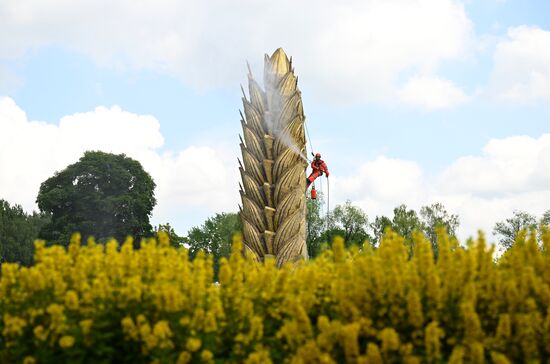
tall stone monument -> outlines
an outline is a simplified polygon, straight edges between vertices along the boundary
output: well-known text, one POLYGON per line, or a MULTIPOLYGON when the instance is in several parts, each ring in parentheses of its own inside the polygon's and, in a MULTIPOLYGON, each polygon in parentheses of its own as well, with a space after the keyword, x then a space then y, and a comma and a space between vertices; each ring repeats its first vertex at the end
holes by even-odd
POLYGON ((246 249, 254 254, 259 261, 268 256, 274 256, 279 267, 288 261, 295 261, 301 258, 307 259, 306 236, 306 195, 305 170, 307 166, 306 149, 306 139, 304 129, 304 115, 301 94, 297 87, 297 80, 292 67, 292 62, 280 47, 271 56, 265 55, 263 89, 254 79, 250 71, 248 77, 249 98, 243 97, 244 117, 241 112, 243 133, 241 139, 242 158, 239 162, 242 181, 240 188, 242 203, 240 210, 243 228, 243 239, 246 249))

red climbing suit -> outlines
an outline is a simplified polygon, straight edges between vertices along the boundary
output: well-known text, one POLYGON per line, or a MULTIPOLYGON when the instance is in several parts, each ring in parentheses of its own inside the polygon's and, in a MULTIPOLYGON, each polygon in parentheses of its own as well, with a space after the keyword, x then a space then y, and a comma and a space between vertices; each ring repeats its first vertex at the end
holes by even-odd
POLYGON ((328 168, 326 164, 321 158, 320 160, 321 156, 318 152, 315 156, 315 158, 311 163, 312 172, 310 175, 307 179, 307 184, 308 186, 317 178, 325 173, 327 177, 329 177, 329 173, 328 168))

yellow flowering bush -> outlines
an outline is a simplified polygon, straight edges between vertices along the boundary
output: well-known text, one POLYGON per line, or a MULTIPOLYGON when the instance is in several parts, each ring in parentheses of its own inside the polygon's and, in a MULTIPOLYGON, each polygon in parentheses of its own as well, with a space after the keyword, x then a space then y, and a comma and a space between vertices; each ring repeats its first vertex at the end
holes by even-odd
POLYGON ((76 235, 67 250, 59 246, 46 247, 41 241, 36 244, 35 265, 27 268, 12 264, 2 264, 0 283, 0 363, 7 363, 309 363, 544 363, 550 361, 550 234, 547 230, 538 242, 536 234, 520 233, 515 245, 496 262, 482 234, 464 248, 441 231, 439 235, 439 257, 435 261, 429 241, 420 235, 414 236, 414 253, 410 259, 402 237, 388 230, 378 249, 356 247, 346 251, 342 239, 335 239, 331 250, 326 250, 315 260, 287 265, 279 270, 272 259, 260 264, 243 256, 240 238, 236 236, 230 258, 221 260, 218 283, 214 279, 212 258, 201 253, 191 262, 186 250, 170 247, 166 236, 144 242, 136 251, 130 238, 120 246, 114 240, 103 246, 90 241, 82 247, 76 235))

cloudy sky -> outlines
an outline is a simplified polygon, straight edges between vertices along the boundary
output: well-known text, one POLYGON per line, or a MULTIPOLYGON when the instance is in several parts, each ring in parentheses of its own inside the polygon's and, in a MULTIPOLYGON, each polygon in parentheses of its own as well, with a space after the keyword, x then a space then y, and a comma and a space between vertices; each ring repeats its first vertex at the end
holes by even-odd
POLYGON ((169 222, 182 234, 215 212, 235 211, 238 202, 237 145, 239 129, 240 85, 246 83, 246 60, 259 76, 264 55, 282 46, 293 58, 314 148, 322 153, 331 170, 331 205, 350 199, 374 218, 378 214, 388 214, 402 202, 414 208, 438 201, 461 218, 460 237, 468 237, 480 229, 490 232, 495 222, 520 209, 539 215, 550 207, 550 8, 548 0, 351 0, 339 1, 177 0, 1 0, 0 9, 0 197, 33 211, 40 182, 77 160, 86 149, 124 153, 139 160, 156 181, 158 203, 153 214, 153 224, 169 222))

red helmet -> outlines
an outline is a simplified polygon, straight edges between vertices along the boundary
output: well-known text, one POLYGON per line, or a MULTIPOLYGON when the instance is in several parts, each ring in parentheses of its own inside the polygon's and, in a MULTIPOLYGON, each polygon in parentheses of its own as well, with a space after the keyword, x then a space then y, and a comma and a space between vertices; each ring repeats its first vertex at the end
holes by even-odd
POLYGON ((320 153, 316 153, 315 156, 317 158, 321 158, 321 154, 320 153))

